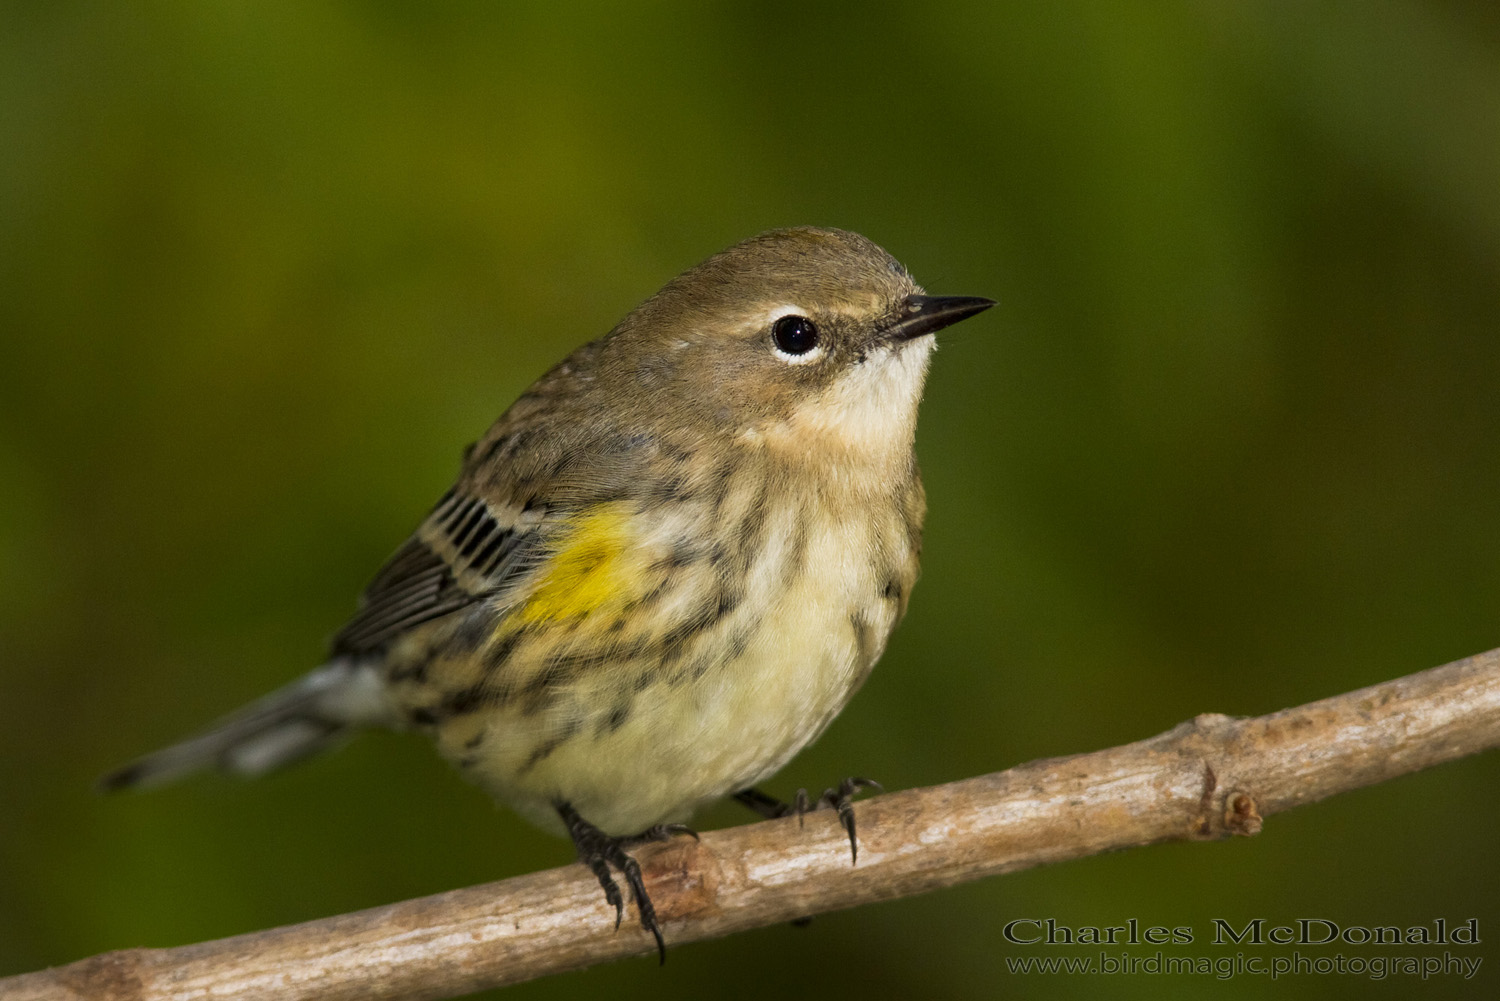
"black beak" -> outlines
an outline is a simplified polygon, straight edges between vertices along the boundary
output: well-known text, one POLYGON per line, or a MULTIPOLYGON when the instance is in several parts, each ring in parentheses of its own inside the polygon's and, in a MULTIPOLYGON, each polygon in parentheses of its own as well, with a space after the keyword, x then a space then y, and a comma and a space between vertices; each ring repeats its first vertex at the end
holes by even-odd
POLYGON ((883 333, 891 341, 903 341, 930 334, 983 311, 995 305, 995 301, 984 297, 911 295, 905 298, 903 310, 883 333))

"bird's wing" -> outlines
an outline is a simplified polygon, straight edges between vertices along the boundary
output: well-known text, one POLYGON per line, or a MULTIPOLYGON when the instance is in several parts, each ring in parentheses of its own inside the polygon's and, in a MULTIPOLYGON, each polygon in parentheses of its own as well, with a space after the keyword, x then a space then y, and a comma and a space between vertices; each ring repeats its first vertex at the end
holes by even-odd
POLYGON ((496 592, 528 564, 525 558, 541 538, 538 528, 547 520, 545 508, 492 503, 456 487, 446 494, 411 538, 387 561, 364 592, 358 612, 333 640, 334 655, 361 655, 379 652, 403 633, 420 624, 464 608, 496 592))
POLYGON ((359 610, 333 641, 334 656, 377 654, 410 629, 506 591, 535 568, 550 538, 566 525, 569 513, 621 496, 637 485, 653 439, 634 426, 624 430, 600 417, 600 409, 589 401, 590 380, 584 378, 598 349, 597 343, 584 346, 536 383, 465 455, 458 483, 439 502, 411 538, 387 561, 364 592, 359 610), (595 460, 582 471, 575 464, 585 454, 595 460))

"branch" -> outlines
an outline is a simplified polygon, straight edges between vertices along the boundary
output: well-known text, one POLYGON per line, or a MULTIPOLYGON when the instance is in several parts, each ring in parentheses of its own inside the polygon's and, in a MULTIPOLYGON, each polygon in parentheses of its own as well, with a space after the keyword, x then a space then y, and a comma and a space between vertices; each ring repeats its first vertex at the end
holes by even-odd
MULTIPOLYGON (((800 832, 795 819, 767 821, 639 849, 638 856, 669 943, 676 945, 1096 853, 1155 842, 1256 834, 1265 816, 1500 745, 1500 649, 1386 683, 1254 719, 1204 714, 1154 738, 1094 753, 1037 761, 996 774, 878 797, 858 804, 859 864, 851 868, 847 840, 831 813, 810 814, 800 832)), ((445 998, 655 950, 652 938, 628 918, 618 931, 593 875, 575 865, 345 915, 178 948, 122 950, 61 967, 0 980, 0 1001, 87 998, 96 1001, 204 998, 226 1001, 445 998)))

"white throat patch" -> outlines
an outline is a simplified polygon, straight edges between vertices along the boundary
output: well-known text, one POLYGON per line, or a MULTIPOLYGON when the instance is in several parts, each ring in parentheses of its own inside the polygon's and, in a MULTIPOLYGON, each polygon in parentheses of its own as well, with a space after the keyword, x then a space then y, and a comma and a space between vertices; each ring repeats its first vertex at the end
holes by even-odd
POLYGON ((862 362, 843 373, 827 389, 799 405, 785 425, 810 450, 840 445, 849 452, 876 460, 904 460, 912 445, 918 406, 935 341, 933 337, 922 337, 911 341, 873 349, 862 362))

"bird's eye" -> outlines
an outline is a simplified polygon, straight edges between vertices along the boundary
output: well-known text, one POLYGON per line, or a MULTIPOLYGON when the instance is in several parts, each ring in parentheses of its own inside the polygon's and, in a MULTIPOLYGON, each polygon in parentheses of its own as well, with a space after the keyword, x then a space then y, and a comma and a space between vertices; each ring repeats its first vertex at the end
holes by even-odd
POLYGON ((805 355, 819 344, 818 330, 811 320, 799 315, 787 315, 777 319, 772 328, 773 342, 778 350, 786 355, 797 356, 805 355))

